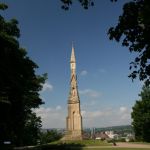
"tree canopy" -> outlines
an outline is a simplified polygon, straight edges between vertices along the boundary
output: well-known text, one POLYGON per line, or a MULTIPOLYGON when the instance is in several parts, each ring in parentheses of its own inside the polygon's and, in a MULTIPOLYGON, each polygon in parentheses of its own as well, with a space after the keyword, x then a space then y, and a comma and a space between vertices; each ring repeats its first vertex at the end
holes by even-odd
POLYGON ((146 82, 146 84, 150 84, 150 16, 149 18, 150 10, 150 1, 148 0, 132 0, 132 1, 125 3, 123 7, 123 13, 119 18, 118 24, 114 27, 111 27, 108 32, 108 33, 110 40, 114 40, 118 42, 122 41, 122 46, 124 46, 128 47, 130 52, 134 52, 138 54, 137 55, 134 60, 130 63, 130 70, 132 70, 131 74, 128 76, 133 79, 137 77, 141 80, 146 82))
POLYGON ((40 135, 40 143, 42 144, 46 144, 51 142, 60 140, 62 138, 62 134, 60 133, 56 130, 48 130, 45 132, 41 132, 40 135))
MULTIPOLYGON (((90 6, 94 6, 94 1, 92 0, 78 0, 78 1, 84 9, 88 9, 90 6)), ((63 5, 62 4, 62 9, 67 10, 69 10, 70 6, 72 5, 74 1, 72 0, 59 0, 61 1, 63 5)))
MULTIPOLYGON (((46 78, 46 75, 41 76, 35 74, 35 69, 38 68, 37 64, 30 59, 27 55, 26 50, 20 47, 18 39, 20 35, 20 31, 18 27, 18 22, 15 18, 8 21, 0 14, 0 136, 0 142, 3 142, 5 140, 9 140, 15 144, 21 145, 25 144, 23 140, 23 131, 25 128, 26 123, 30 120, 31 116, 34 116, 31 109, 39 107, 43 102, 41 98, 39 97, 39 93, 46 78)), ((4 10, 7 9, 7 5, 0 3, 0 10, 4 10)))
POLYGON ((140 94, 138 95, 142 98, 139 100, 137 100, 133 108, 132 108, 133 110, 131 114, 133 121, 132 123, 135 134, 135 138, 140 141, 143 141, 150 142, 150 127, 149 129, 150 125, 150 86, 146 86, 144 85, 140 94))
MULTIPOLYGON (((122 43, 122 46, 124 46, 128 47, 130 52, 134 52, 138 54, 136 56, 135 58, 130 64, 130 68, 131 72, 129 76, 133 81, 136 77, 140 79, 138 80, 145 81, 146 84, 150 84, 150 16, 149 18, 150 10, 150 1, 148 0, 132 0, 124 4, 123 9, 123 14, 119 16, 119 19, 117 24, 115 27, 111 27, 108 31, 108 35, 110 40, 114 40, 122 43)), ((78 0, 78 1, 84 9, 88 9, 90 6, 94 6, 94 0, 78 0)), ((62 9, 67 10, 68 10, 74 1, 72 0, 61 0, 62 4, 63 2, 62 9)), ((115 2, 118 0, 111 0, 109 1, 115 2)))

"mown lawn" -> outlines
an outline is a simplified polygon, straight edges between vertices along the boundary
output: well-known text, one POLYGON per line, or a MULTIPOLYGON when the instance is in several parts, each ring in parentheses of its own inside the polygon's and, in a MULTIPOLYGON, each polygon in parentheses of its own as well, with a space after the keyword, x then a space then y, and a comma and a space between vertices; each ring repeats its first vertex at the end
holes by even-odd
POLYGON ((51 144, 59 144, 63 143, 68 144, 72 144, 84 146, 111 146, 112 144, 113 143, 109 143, 105 141, 95 140, 83 140, 81 141, 58 141, 50 143, 51 144))
MULTIPOLYGON (((150 148, 119 148, 116 147, 112 148, 82 148, 82 150, 150 150, 150 148)), ((75 149, 74 148, 74 150, 75 150, 75 149)))
POLYGON ((150 150, 150 148, 118 148, 120 147, 109 148, 105 147, 107 148, 101 147, 97 148, 99 147, 94 148, 94 146, 90 148, 88 146, 88 148, 86 147, 70 145, 66 144, 68 145, 48 145, 32 148, 34 149, 24 149, 27 150, 117 150, 115 149, 120 150, 150 150))
POLYGON ((25 149, 22 150, 117 150, 115 149, 120 150, 150 150, 150 148, 123 148, 115 146, 112 145, 112 143, 108 143, 104 141, 94 140, 85 140, 81 141, 61 141, 53 142, 48 144, 36 146, 25 149))

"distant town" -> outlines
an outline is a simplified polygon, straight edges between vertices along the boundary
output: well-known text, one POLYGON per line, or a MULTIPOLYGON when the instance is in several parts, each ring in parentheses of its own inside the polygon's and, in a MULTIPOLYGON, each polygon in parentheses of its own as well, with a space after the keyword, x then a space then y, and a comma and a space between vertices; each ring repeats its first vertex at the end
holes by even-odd
MULTIPOLYGON (((108 142, 115 141, 127 142, 131 142, 135 140, 134 133, 133 129, 131 125, 122 125, 120 126, 105 127, 101 128, 96 127, 90 128, 84 128, 83 131, 83 139, 87 139, 88 141, 88 139, 101 140, 107 140, 108 142)), ((65 128, 51 128, 47 129, 42 129, 42 132, 46 132, 52 130, 56 130, 63 135, 65 134, 66 130, 65 128)))

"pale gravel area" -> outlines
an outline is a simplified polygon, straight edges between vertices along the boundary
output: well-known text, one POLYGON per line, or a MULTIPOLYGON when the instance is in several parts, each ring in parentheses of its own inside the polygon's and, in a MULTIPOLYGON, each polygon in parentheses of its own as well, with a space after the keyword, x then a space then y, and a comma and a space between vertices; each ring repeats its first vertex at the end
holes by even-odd
POLYGON ((114 146, 86 146, 86 148, 91 148, 89 149, 93 148, 95 149, 98 148, 147 148, 148 149, 149 148, 150 150, 150 145, 146 144, 142 144, 132 143, 125 142, 127 143, 123 142, 122 142, 115 143, 118 145, 114 146))
POLYGON ((127 143, 123 142, 118 142, 116 147, 124 147, 137 148, 150 148, 150 145, 146 144, 142 144, 132 143, 125 142, 127 143))

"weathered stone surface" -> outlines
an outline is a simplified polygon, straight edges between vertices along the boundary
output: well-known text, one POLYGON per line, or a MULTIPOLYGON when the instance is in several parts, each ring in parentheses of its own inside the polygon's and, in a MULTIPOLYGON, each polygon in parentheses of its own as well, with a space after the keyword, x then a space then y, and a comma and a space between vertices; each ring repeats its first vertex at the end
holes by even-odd
POLYGON ((72 45, 72 50, 70 62, 71 76, 70 85, 70 89, 68 101, 68 115, 66 119, 66 126, 67 124, 66 131, 67 129, 65 136, 64 135, 63 140, 82 140, 82 119, 80 107, 80 100, 79 96, 77 83, 76 70, 76 62, 74 48, 72 45))

